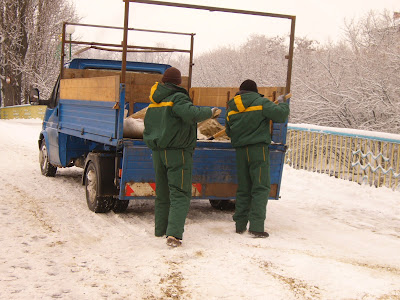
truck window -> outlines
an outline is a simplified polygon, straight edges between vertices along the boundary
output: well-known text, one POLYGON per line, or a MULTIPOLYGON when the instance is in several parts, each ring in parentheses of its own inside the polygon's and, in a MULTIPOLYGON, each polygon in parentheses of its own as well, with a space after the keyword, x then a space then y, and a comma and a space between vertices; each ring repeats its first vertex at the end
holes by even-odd
POLYGON ((49 107, 51 108, 55 108, 57 106, 59 97, 59 91, 60 79, 59 76, 56 82, 53 90, 49 100, 49 107))

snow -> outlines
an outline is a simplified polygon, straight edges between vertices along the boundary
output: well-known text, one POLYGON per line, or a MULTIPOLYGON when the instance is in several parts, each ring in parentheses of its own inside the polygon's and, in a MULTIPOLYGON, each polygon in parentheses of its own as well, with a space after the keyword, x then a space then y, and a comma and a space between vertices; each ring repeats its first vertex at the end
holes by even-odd
POLYGON ((154 200, 131 201, 126 213, 96 214, 88 210, 81 180, 82 170, 77 168, 59 169, 55 178, 42 177, 39 170, 37 138, 41 128, 41 120, 0 120, 0 225, 0 299, 9 299, 263 299, 400 299, 400 193, 386 188, 375 188, 285 166, 280 201, 269 201, 266 225, 270 237, 266 239, 253 239, 246 233, 242 235, 234 233, 233 211, 219 211, 212 208, 206 200, 193 201, 188 216, 182 247, 174 249, 167 248, 165 238, 156 238, 153 234, 153 221, 154 200))

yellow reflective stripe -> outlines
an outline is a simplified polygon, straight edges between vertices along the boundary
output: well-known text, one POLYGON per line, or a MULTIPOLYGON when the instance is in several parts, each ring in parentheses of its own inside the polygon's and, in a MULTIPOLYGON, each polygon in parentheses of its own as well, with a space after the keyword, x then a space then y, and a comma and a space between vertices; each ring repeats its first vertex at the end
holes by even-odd
POLYGON ((157 103, 153 100, 153 96, 158 86, 158 82, 156 82, 152 87, 151 89, 149 98, 152 103, 157 103))
POLYGON ((241 95, 238 95, 234 97, 234 101, 239 112, 241 112, 245 110, 245 106, 244 108, 242 100, 241 98, 241 95))
POLYGON ((182 158, 183 162, 182 171, 182 176, 181 189, 183 189, 184 179, 184 171, 183 167, 185 163, 184 154, 184 150, 182 150, 182 158))
POLYGON ((248 160, 249 163, 250 161, 249 156, 248 147, 246 147, 246 151, 248 160))
POLYGON ((263 145, 263 156, 265 162, 265 149, 263 145))
POLYGON ((238 111, 231 111, 228 113, 228 117, 231 115, 239 113, 238 111))
POLYGON ((258 105, 260 106, 251 106, 247 108, 244 112, 254 111, 261 110, 262 110, 263 106, 262 108, 262 105, 258 105))
POLYGON ((243 111, 230 111, 228 114, 228 119, 229 121, 229 116, 240 113, 244 112, 248 112, 262 110, 262 105, 258 105, 260 106, 251 106, 246 109, 243 111))
POLYGON ((148 106, 150 108, 156 107, 160 107, 173 106, 174 103, 172 102, 161 102, 159 103, 153 103, 148 106))

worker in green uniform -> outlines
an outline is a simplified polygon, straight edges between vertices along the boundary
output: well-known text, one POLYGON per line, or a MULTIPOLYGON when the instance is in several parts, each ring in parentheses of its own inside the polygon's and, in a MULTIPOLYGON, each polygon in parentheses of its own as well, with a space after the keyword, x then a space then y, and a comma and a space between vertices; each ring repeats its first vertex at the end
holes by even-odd
POLYGON ((266 210, 270 189, 270 179, 269 144, 271 143, 270 124, 270 120, 277 122, 285 122, 289 114, 289 107, 284 96, 278 97, 277 103, 272 102, 258 93, 258 89, 255 82, 248 79, 243 82, 240 86, 240 90, 233 99, 229 100, 226 116, 226 133, 231 139, 231 143, 236 151, 236 157, 238 186, 236 194, 236 199, 235 212, 233 218, 236 225, 236 232, 241 234, 247 230, 247 225, 249 222, 249 233, 256 237, 260 237, 264 238, 270 235, 264 230, 264 224, 266 216, 266 210))
POLYGON ((195 148, 197 137, 197 123, 212 117, 217 113, 218 108, 200 107, 194 106, 186 89, 180 86, 182 81, 180 70, 170 66, 165 72, 162 78, 162 83, 157 82, 151 89, 150 96, 150 102, 144 120, 145 127, 143 137, 146 144, 152 150, 153 164, 155 172, 156 189, 155 210, 155 236, 167 236, 167 245, 173 247, 180 246, 183 235, 185 222, 190 205, 192 185, 192 156, 195 148))

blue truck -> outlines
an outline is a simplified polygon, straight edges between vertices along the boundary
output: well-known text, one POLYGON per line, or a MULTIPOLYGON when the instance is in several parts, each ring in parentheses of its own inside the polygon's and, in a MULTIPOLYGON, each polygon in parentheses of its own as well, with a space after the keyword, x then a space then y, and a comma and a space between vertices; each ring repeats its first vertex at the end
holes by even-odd
MULTIPOLYGON (((55 176, 57 168, 76 166, 84 169, 82 182, 85 186, 88 208, 95 212, 106 212, 110 210, 120 212, 126 209, 130 199, 155 198, 155 180, 150 149, 144 144, 143 139, 123 138, 124 114, 129 87, 120 84, 118 75, 84 78, 80 78, 79 74, 86 71, 86 76, 91 71, 97 74, 106 75, 108 70, 113 74, 121 65, 120 61, 84 59, 74 59, 68 66, 67 79, 58 79, 49 100, 41 100, 37 94, 31 99, 38 99, 39 103, 47 106, 38 143, 40 151, 39 160, 42 174, 46 176, 55 176), (91 83, 97 91, 90 90, 91 83), (106 94, 112 95, 111 99, 106 99, 106 94), (101 100, 95 99, 99 93, 101 100), (84 93, 90 96, 85 98, 84 93), (100 91, 99 81, 102 87, 100 91), (111 86, 107 82, 113 82, 111 86)), ((213 206, 221 208, 226 204, 225 200, 234 199, 237 185, 235 153, 229 142, 213 140, 199 140, 194 155, 192 197, 202 199, 209 199, 213 206)), ((274 144, 270 145, 272 189, 270 199, 278 199, 284 161, 287 123, 273 125, 274 144)), ((169 66, 165 64, 127 62, 127 71, 146 79, 153 84, 169 66)), ((148 98, 141 102, 134 102, 133 113, 141 110, 148 105, 148 98)), ((148 94, 152 84, 147 84, 148 94)), ((220 107, 224 112, 226 107, 220 107)), ((219 119, 223 124, 224 118, 219 119)))
MULTIPOLYGON (((61 66, 60 75, 48 100, 40 99, 38 89, 32 89, 30 100, 32 104, 43 104, 47 106, 38 143, 40 153, 39 158, 41 173, 46 176, 55 176, 57 169, 75 166, 83 169, 82 183, 85 187, 87 204, 90 210, 97 213, 125 211, 131 199, 155 199, 155 176, 152 162, 151 151, 140 138, 128 138, 123 136, 125 113, 127 107, 130 115, 140 112, 148 106, 150 89, 155 82, 160 81, 163 73, 171 65, 156 63, 132 62, 127 61, 127 33, 129 29, 125 20, 122 56, 121 61, 96 59, 74 59, 64 64, 64 47, 68 42, 65 38, 65 28, 72 23, 63 23, 61 66)), ((222 208, 231 200, 235 199, 237 183, 235 152, 229 141, 223 142, 216 140, 198 140, 193 158, 192 199, 208 199, 213 207, 222 208)), ((287 123, 271 124, 273 142, 270 147, 271 177, 271 188, 270 199, 279 199, 280 190, 286 147, 287 123)), ((182 85, 187 88, 196 105, 211 106, 218 106, 222 111, 219 121, 223 125, 227 101, 235 88, 218 88, 219 93, 225 94, 226 101, 213 101, 214 97, 208 97, 206 102, 202 102, 202 95, 207 94, 207 88, 202 88, 201 97, 195 96, 196 88, 191 87, 193 48, 193 34, 189 34, 191 38, 191 49, 185 52, 190 53, 189 76, 185 77, 182 85)), ((290 92, 290 78, 293 43, 290 45, 287 87, 267 87, 264 93, 273 101, 278 95, 290 92)), ((90 43, 91 47, 116 47, 121 45, 103 45, 90 43)), ((151 51, 169 51, 164 48, 151 48, 151 51)), ((212 95, 213 88, 208 88, 208 95, 212 95)), ((142 47, 145 51, 149 51, 150 47, 142 47)))

